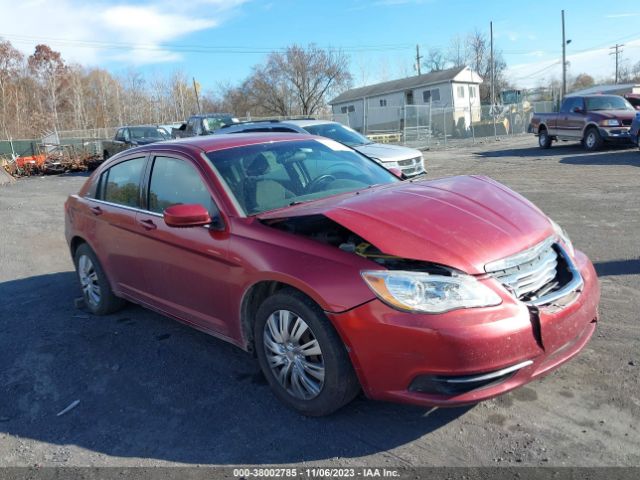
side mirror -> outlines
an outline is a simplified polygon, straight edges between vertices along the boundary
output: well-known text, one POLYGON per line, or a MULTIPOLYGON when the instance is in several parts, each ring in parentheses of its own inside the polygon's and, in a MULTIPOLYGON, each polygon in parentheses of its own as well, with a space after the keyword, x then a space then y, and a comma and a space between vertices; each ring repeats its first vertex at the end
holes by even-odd
POLYGON ((179 205, 174 205, 164 210, 163 215, 164 220, 167 226, 177 228, 184 228, 209 225, 212 221, 208 211, 201 204, 183 204, 179 205))
POLYGON ((401 180, 403 180, 406 178, 402 171, 399 168, 395 167, 391 167, 387 169, 390 170, 388 171, 401 180))

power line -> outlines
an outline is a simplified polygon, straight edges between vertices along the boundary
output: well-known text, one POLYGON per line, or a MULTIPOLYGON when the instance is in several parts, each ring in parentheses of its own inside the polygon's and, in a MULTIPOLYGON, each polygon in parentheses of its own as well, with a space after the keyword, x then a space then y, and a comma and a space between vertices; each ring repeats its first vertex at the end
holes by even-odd
MULTIPOLYGON (((231 54, 246 53, 250 54, 261 53, 281 52, 286 51, 288 47, 259 47, 243 45, 226 45, 220 46, 196 44, 179 44, 163 43, 153 44, 107 41, 71 39, 23 35, 5 34, 0 33, 0 37, 8 38, 18 43, 24 43, 38 41, 87 48, 146 50, 159 50, 190 53, 227 53, 231 54)), ((352 45, 340 47, 330 46, 318 47, 326 50, 333 51, 356 52, 385 51, 395 51, 413 48, 413 44, 386 44, 368 45, 352 45)))

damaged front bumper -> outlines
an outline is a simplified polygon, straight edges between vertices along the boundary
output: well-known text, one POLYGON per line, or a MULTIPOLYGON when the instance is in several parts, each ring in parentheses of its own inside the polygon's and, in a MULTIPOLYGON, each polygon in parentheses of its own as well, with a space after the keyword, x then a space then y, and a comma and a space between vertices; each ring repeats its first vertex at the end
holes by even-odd
POLYGON ((347 312, 329 315, 347 345, 355 368, 365 392, 370 398, 429 406, 451 406, 469 404, 488 399, 523 385, 548 372, 575 356, 586 344, 594 331, 598 315, 597 308, 600 292, 596 274, 591 263, 584 254, 576 251, 575 262, 584 283, 576 298, 564 308, 527 306, 504 292, 502 304, 495 307, 466 309, 435 315, 405 313, 393 309, 376 299, 347 312))

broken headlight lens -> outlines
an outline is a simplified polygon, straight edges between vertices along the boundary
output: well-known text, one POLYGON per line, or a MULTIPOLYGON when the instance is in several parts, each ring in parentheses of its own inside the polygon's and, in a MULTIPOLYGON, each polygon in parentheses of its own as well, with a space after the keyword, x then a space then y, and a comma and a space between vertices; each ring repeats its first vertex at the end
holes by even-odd
POLYGON ((427 313, 441 313, 457 309, 493 306, 501 304, 501 298, 493 291, 478 281, 473 277, 465 275, 451 276, 433 275, 421 272, 376 270, 362 272, 363 278, 375 294, 383 301, 394 308, 405 311, 427 313))
POLYGON ((549 220, 556 234, 559 239, 563 243, 567 250, 570 256, 573 257, 575 252, 573 245, 568 235, 565 230, 556 223, 556 222, 549 218, 549 220))

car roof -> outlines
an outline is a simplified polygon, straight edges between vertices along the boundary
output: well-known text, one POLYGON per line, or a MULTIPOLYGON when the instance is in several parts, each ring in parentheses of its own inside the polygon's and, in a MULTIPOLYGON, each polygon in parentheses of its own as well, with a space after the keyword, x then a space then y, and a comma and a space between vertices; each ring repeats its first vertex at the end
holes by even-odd
POLYGON ((303 119, 299 120, 286 120, 281 123, 288 123, 302 127, 310 126, 314 125, 333 124, 340 124, 337 122, 326 120, 318 120, 303 119))
POLYGON ((314 138, 327 140, 322 137, 297 133, 270 133, 240 133, 232 135, 209 135, 184 138, 173 140, 137 147, 134 149, 127 150, 127 152, 137 151, 140 152, 153 150, 158 151, 166 150, 186 152, 197 155, 203 152, 207 153, 226 149, 253 145, 265 143, 289 141, 297 141, 314 138))

